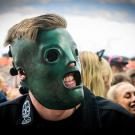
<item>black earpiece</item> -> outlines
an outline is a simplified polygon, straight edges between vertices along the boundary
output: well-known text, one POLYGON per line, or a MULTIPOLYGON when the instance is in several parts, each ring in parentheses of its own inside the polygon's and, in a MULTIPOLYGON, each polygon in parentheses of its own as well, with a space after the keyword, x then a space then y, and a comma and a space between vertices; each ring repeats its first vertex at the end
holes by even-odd
POLYGON ((19 89, 19 92, 24 95, 25 94, 27 94, 29 89, 27 87, 23 86, 22 85, 19 89))
POLYGON ((10 70, 10 74, 13 76, 19 75, 18 74, 18 72, 16 68, 14 67, 13 66, 10 70))
POLYGON ((20 84, 19 91, 22 95, 23 93, 23 95, 28 93, 29 89, 25 83, 24 81, 20 81, 20 84))

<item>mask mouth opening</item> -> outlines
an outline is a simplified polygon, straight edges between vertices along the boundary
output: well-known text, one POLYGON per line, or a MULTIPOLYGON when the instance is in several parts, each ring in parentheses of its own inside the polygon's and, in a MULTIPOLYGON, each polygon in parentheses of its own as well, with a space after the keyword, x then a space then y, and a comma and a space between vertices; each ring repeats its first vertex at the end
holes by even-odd
POLYGON ((74 72, 70 72, 66 74, 65 75, 63 81, 64 86, 69 89, 71 89, 79 87, 81 84, 81 75, 79 71, 72 71, 74 72))

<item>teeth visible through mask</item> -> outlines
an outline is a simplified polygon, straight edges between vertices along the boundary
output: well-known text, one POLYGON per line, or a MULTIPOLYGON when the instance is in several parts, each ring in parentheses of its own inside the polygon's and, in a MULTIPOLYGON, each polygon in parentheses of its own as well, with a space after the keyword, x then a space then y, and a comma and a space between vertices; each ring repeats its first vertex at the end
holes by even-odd
POLYGON ((76 82, 74 78, 73 73, 71 73, 67 75, 64 79, 64 83, 67 88, 72 88, 76 86, 76 82))

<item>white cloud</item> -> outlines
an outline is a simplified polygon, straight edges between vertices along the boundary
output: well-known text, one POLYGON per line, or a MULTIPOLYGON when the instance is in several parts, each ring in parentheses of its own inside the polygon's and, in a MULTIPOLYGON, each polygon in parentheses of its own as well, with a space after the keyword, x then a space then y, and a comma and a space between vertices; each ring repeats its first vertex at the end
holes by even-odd
MULTIPOLYGON (((103 18, 103 16, 99 17, 92 18, 91 16, 69 16, 65 15, 64 17, 65 17, 68 23, 68 29, 71 34, 77 43, 79 48, 79 50, 86 50, 97 51, 101 49, 106 49, 106 53, 110 55, 123 55, 131 57, 131 56, 135 55, 135 37, 134 39, 135 31, 135 24, 131 23, 126 23, 114 22, 114 21, 103 18)), ((40 10, 37 10, 29 9, 29 13, 30 12, 34 11, 32 15, 25 14, 16 14, 18 13, 10 14, 4 14, 6 15, 0 17, 0 24, 1 28, 0 35, 0 45, 2 45, 4 41, 6 35, 9 28, 16 23, 25 18, 38 15, 40 15, 45 11, 40 10)))
POLYGON ((97 51, 104 48, 105 50, 106 48, 106 53, 110 55, 122 55, 130 57, 134 55, 135 55, 135 37, 134 39, 135 31, 135 24, 129 23, 124 23, 114 22, 107 20, 103 18, 93 18, 77 16, 79 17, 73 17, 69 16, 68 18, 69 26, 69 31, 70 31, 77 42, 80 50, 86 50, 97 51))

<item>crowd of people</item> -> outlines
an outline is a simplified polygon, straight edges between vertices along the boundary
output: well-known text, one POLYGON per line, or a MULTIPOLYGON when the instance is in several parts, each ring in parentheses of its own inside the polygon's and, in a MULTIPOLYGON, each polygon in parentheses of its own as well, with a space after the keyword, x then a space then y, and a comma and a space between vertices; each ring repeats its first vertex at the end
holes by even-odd
POLYGON ((87 130, 89 133, 92 129, 117 128, 125 130, 129 128, 135 128, 135 62, 134 58, 130 59, 122 56, 112 57, 104 56, 104 49, 98 52, 84 51, 78 51, 76 43, 68 31, 66 30, 67 24, 66 20, 61 16, 54 14, 46 14, 43 15, 25 19, 11 27, 8 32, 5 42, 5 46, 9 46, 8 56, 12 61, 10 67, 10 74, 14 77, 12 81, 12 86, 8 84, 6 79, 0 73, 0 127, 21 128, 25 129, 32 128, 59 129, 77 129, 81 131, 87 130))

